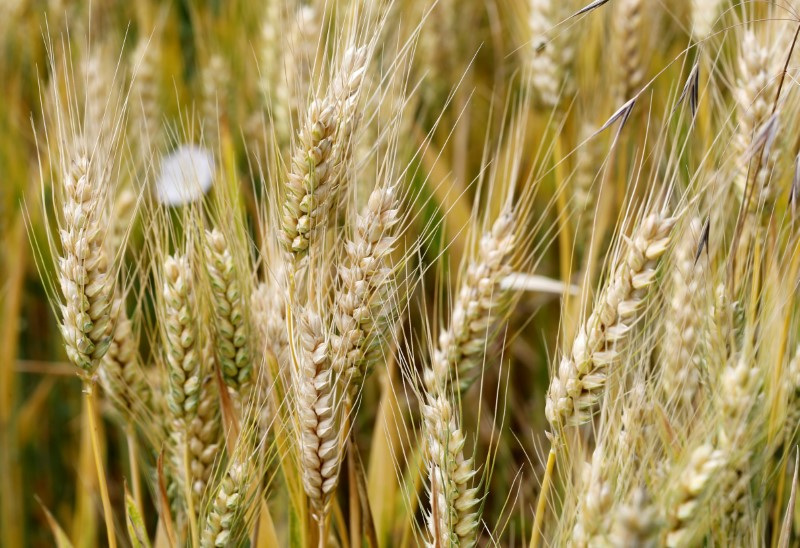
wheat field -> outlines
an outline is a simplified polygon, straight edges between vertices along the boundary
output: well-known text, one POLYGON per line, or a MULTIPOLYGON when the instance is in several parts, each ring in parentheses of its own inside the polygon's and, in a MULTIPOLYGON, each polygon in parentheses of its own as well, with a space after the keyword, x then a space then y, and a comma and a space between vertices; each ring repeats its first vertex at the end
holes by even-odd
POLYGON ((794 0, 222 0, 4 0, 0 5, 0 448, 0 547, 431 547, 470 546, 585 547, 800 546, 800 108, 800 2, 794 0))

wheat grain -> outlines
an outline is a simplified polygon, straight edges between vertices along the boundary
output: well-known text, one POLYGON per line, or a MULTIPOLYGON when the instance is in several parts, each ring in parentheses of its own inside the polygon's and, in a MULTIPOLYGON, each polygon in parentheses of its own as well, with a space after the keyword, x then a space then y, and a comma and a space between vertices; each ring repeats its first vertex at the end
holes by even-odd
POLYGON ((655 214, 647 217, 628 242, 624 258, 615 270, 595 309, 580 330, 573 343, 571 349, 562 359, 548 391, 545 410, 548 421, 558 431, 565 425, 581 425, 591 418, 593 408, 604 391, 609 370, 616 366, 634 323, 640 314, 650 288, 655 283, 655 271, 659 259, 667 249, 675 219, 655 214))

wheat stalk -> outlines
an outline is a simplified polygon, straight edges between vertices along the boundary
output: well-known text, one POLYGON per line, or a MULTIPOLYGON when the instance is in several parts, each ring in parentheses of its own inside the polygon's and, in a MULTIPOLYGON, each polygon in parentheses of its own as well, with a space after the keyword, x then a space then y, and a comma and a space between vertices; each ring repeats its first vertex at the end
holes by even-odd
POLYGON ((617 363, 635 321, 640 314, 649 291, 655 280, 655 271, 659 259, 667 249, 675 219, 655 214, 646 217, 627 244, 625 255, 602 294, 600 301, 577 335, 570 350, 562 359, 556 375, 552 380, 547 395, 545 411, 548 420, 553 428, 559 431, 566 425, 581 425, 591 418, 594 406, 603 394, 609 372, 617 363))

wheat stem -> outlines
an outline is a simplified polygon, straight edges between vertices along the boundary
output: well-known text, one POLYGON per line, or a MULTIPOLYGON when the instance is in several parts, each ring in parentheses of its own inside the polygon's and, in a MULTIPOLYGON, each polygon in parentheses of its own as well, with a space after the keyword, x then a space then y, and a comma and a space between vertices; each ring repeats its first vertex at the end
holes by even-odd
POLYGON ((84 387, 83 391, 88 410, 90 429, 90 434, 102 504, 109 548, 116 548, 116 540, 114 527, 112 506, 110 500, 99 437, 97 420, 98 420, 94 394, 94 381, 88 380, 84 382, 84 387))
POLYGON ((547 498, 553 475, 555 470, 556 456, 555 444, 551 441, 551 446, 549 452, 541 488, 538 498, 535 514, 530 544, 529 548, 538 548, 540 538, 543 534, 543 530, 542 526, 547 505, 547 498))

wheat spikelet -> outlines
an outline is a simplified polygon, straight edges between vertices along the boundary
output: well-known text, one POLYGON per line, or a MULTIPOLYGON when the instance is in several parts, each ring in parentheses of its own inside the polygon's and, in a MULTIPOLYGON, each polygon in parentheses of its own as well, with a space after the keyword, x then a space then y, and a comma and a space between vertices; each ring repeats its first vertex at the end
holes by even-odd
POLYGON ((217 357, 224 381, 236 391, 249 382, 252 371, 248 310, 246 298, 243 294, 238 272, 232 255, 225 237, 218 229, 206 232, 205 249, 209 279, 212 291, 215 313, 217 341, 216 340, 217 357))
POLYGON ((572 4, 568 2, 551 0, 530 0, 529 29, 532 38, 530 46, 529 63, 531 84, 538 99, 542 106, 549 109, 558 106, 562 95, 570 94, 575 87, 571 77, 571 67, 574 55, 574 48, 569 28, 558 25, 572 13, 569 12, 572 4))
POLYGON ((608 370, 616 365, 633 325, 641 311, 650 288, 655 283, 655 271, 659 259, 667 249, 675 219, 655 214, 647 217, 628 242, 624 258, 615 271, 595 309, 582 327, 572 344, 572 349, 562 358, 556 375, 552 380, 548 391, 545 410, 548 421, 557 431, 565 425, 581 425, 591 418, 593 408, 605 389, 608 370))
POLYGON ((438 388, 444 388, 451 380, 451 376, 457 378, 462 389, 467 387, 474 379, 483 360, 487 339, 493 335, 497 320, 509 304, 507 291, 500 287, 500 283, 512 270, 511 262, 515 249, 515 228, 516 218, 512 211, 507 209, 497 219, 490 230, 480 240, 477 259, 469 264, 454 305, 448 329, 439 334, 439 346, 434 352, 430 368, 425 369, 424 379, 428 392, 435 394, 438 388))
POLYGON ((695 217, 691 219, 675 249, 675 259, 671 274, 671 291, 668 304, 668 311, 665 315, 664 333, 660 345, 660 356, 661 385, 667 400, 677 397, 676 409, 685 412, 691 411, 699 388, 700 376, 700 357, 697 353, 701 329, 700 320, 700 312, 705 303, 705 262, 694 260, 703 229, 701 220, 695 217))
POLYGON ((640 0, 619 0, 615 5, 613 21, 613 36, 617 42, 616 51, 618 97, 617 102, 621 104, 630 99, 640 91, 645 75, 645 66, 642 60, 642 37, 644 2, 640 0))
POLYGON ((394 229, 399 221, 397 200, 394 187, 375 189, 371 194, 365 211, 356 218, 353 238, 345 242, 345 264, 339 268, 340 283, 334 299, 333 323, 337 334, 331 338, 332 366, 350 392, 357 389, 370 370, 373 363, 381 357, 381 344, 392 300, 388 294, 391 289, 392 269, 388 262, 388 258, 396 243, 394 229))
POLYGON ((328 510, 332 495, 337 483, 342 447, 337 395, 335 391, 337 384, 330 361, 329 343, 324 332, 323 322, 318 313, 306 308, 301 311, 299 321, 299 370, 294 373, 295 402, 298 425, 298 440, 304 488, 317 520, 322 523, 328 510))
POLYGON ((78 152, 63 180, 63 219, 58 227, 62 249, 58 261, 58 277, 63 299, 60 306, 62 316, 61 331, 69 360, 88 376, 93 375, 111 343, 113 325, 111 317, 114 288, 114 273, 109 270, 109 260, 106 252, 103 207, 106 186, 105 169, 92 166, 86 154, 78 152))
POLYGON ((691 7, 692 35, 694 39, 699 41, 704 40, 709 37, 713 29, 714 24, 718 16, 721 0, 692 0, 691 7))
POLYGON ((246 465, 239 462, 231 462, 227 469, 212 503, 200 540, 200 546, 204 548, 221 547, 237 545, 242 535, 241 524, 244 519, 244 515, 247 502, 246 481, 246 465))

